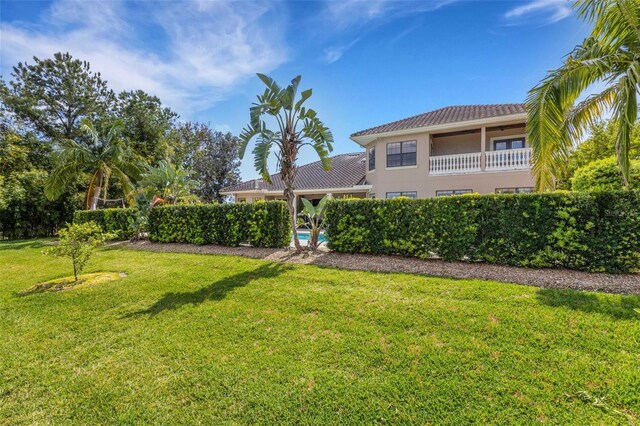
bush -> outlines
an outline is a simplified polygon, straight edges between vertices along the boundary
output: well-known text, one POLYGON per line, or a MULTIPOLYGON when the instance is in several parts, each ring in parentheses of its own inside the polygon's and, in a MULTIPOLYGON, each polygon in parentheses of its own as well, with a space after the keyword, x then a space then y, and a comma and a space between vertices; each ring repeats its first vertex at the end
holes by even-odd
POLYGON ((446 260, 467 260, 530 267, 563 267, 581 270, 617 273, 633 271, 640 267, 640 193, 632 191, 611 192, 526 194, 443 197, 413 200, 409 199, 375 200, 332 200, 327 209, 327 234, 330 248, 340 252, 386 254, 423 257, 437 255, 446 260))
MULTIPOLYGON (((618 166, 616 156, 594 161, 581 168, 577 169, 571 180, 573 191, 608 191, 621 190, 623 187, 623 181, 618 166)), ((630 160, 629 181, 630 189, 640 189, 640 160, 630 160)))
POLYGON ((171 243, 216 244, 228 246, 236 246, 242 243, 248 243, 257 247, 287 247, 290 242, 289 218, 287 206, 284 202, 256 202, 258 203, 182 205, 163 206, 152 209, 149 216, 149 239, 156 242, 171 243))
POLYGON ((117 239, 123 240, 132 238, 136 232, 132 227, 131 223, 136 220, 136 211, 131 208, 108 208, 110 209, 90 210, 79 210, 74 213, 74 223, 96 222, 104 231, 117 237, 117 239))

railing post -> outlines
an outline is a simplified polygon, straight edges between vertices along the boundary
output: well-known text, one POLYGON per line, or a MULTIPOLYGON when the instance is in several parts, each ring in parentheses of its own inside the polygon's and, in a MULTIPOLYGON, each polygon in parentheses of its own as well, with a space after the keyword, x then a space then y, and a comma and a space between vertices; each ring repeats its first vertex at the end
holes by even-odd
POLYGON ((486 127, 482 125, 481 130, 481 136, 480 165, 481 171, 485 171, 486 163, 486 157, 485 153, 486 149, 486 127))

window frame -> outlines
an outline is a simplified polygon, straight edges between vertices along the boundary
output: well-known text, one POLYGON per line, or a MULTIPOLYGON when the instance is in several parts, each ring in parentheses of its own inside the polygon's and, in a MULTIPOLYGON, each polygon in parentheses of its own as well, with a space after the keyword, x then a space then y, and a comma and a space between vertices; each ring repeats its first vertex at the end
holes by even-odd
POLYGON ((533 187, 504 187, 502 188, 495 188, 495 194, 526 194, 535 192, 535 188, 533 187))
POLYGON ((367 154, 368 158, 368 172, 375 171, 376 167, 376 160, 375 156, 376 146, 368 148, 367 154))
POLYGON ((390 142, 386 144, 386 167, 389 168, 406 167, 410 167, 417 166, 417 140, 408 140, 402 141, 390 142), (389 147, 396 144, 400 144, 400 152, 389 154, 389 147), (405 152, 404 145, 412 143, 415 147, 415 151, 411 151, 405 152), (390 158, 397 158, 400 157, 400 164, 390 165, 390 158), (406 157, 410 158, 413 157, 412 164, 404 158, 406 157))
POLYGON ((514 149, 522 149, 527 148, 527 141, 526 134, 519 134, 521 135, 516 135, 496 137, 492 137, 490 140, 490 151, 506 151, 514 149), (496 150, 496 143, 500 142, 504 142, 509 141, 509 148, 502 150, 496 150), (523 148, 511 148, 512 142, 515 140, 523 140, 523 148))
POLYGON ((405 197, 413 199, 417 199, 417 191, 394 191, 390 192, 385 193, 385 199, 391 199, 401 197, 405 197), (400 194, 395 196, 391 197, 389 195, 392 194, 400 194), (412 195, 404 195, 406 194, 414 194, 412 195))
POLYGON ((451 190, 436 190, 436 197, 453 196, 458 196, 466 194, 473 193, 473 189, 455 189, 451 190), (446 192, 451 194, 442 194, 446 192))

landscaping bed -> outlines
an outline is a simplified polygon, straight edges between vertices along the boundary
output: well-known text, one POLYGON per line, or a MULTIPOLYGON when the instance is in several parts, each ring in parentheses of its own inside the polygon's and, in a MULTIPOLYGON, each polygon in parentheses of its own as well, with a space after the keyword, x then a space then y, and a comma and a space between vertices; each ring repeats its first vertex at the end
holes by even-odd
POLYGON ((224 254, 298 264, 308 264, 354 270, 388 272, 402 272, 463 279, 480 279, 535 286, 545 288, 584 290, 624 294, 640 294, 640 274, 621 274, 591 273, 566 269, 537 269, 498 265, 475 262, 447 262, 440 260, 425 260, 399 256, 352 254, 345 254, 324 250, 314 254, 310 253, 299 254, 290 249, 282 249, 260 248, 244 246, 238 247, 228 247, 211 245, 173 244, 162 244, 143 241, 134 243, 121 243, 127 248, 144 250, 208 254, 224 254))

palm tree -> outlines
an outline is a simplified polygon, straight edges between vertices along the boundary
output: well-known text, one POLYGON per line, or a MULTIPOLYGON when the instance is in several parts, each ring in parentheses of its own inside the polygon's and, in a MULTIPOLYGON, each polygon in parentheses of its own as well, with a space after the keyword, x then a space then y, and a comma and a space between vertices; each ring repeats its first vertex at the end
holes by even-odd
POLYGON ((268 167, 268 159, 274 144, 277 148, 276 156, 281 178, 285 187, 284 194, 287 200, 295 246, 298 251, 302 250, 296 230, 294 182, 297 170, 296 163, 299 151, 305 145, 311 146, 317 153, 325 170, 329 170, 331 165, 329 155, 332 150, 333 138, 332 134, 319 118, 314 110, 305 108, 303 104, 312 94, 312 89, 305 90, 300 93, 300 98, 296 99, 301 76, 295 77, 287 87, 282 88, 271 78, 263 74, 256 74, 266 86, 264 94, 256 96, 258 100, 250 109, 250 123, 240 134, 241 143, 240 158, 243 158, 248 143, 255 137, 256 144, 253 150, 255 168, 267 182, 271 183, 268 167), (270 130, 263 119, 270 117, 277 125, 276 130, 270 130))
POLYGON ((196 186, 196 182, 190 179, 190 172, 181 168, 175 166, 164 160, 159 162, 158 167, 149 167, 143 175, 139 184, 142 189, 147 195, 148 199, 153 199, 152 204, 173 204, 180 199, 191 196, 191 192, 196 186))
POLYGON ((77 177, 81 171, 88 171, 91 177, 88 183, 85 198, 86 209, 95 210, 99 199, 103 193, 106 201, 109 181, 112 176, 118 180, 124 192, 128 196, 133 188, 131 180, 139 175, 140 169, 139 165, 131 159, 123 140, 119 137, 122 126, 122 122, 118 120, 103 134, 98 133, 89 119, 82 119, 81 129, 89 138, 90 144, 65 139, 60 142, 60 156, 58 164, 52 172, 45 186, 45 195, 52 200, 57 199, 66 189, 71 181, 77 177))
POLYGON ((526 102, 528 111, 528 137, 533 149, 533 169, 536 176, 537 190, 552 190, 558 177, 565 166, 574 144, 580 141, 586 129, 597 122, 606 111, 611 111, 616 128, 616 152, 619 168, 627 188, 629 180, 629 157, 630 135, 637 118, 637 98, 640 85, 640 3, 636 0, 577 0, 574 5, 579 16, 594 25, 589 36, 569 54, 561 67, 550 72, 540 84, 530 91, 526 102), (581 94, 594 83, 604 83, 607 87, 599 93, 590 96, 576 106, 576 101, 581 94))

